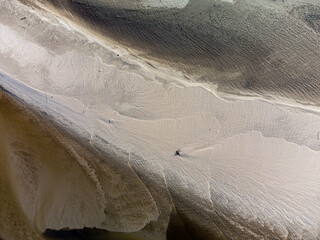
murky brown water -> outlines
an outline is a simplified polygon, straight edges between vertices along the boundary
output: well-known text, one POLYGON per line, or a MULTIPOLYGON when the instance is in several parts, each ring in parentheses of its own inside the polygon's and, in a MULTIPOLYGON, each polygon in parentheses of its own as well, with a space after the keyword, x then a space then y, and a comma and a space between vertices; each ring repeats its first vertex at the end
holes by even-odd
MULTIPOLYGON (((84 204, 83 199, 88 201, 86 204, 94 204, 92 198, 78 197, 81 195, 89 195, 96 190, 95 184, 88 178, 87 174, 65 147, 54 137, 43 123, 35 118, 34 114, 23 110, 22 106, 17 106, 13 103, 11 98, 0 92, 0 239, 115 239, 146 239, 137 234, 112 233, 107 231, 95 229, 90 229, 66 231, 59 231, 47 230, 43 235, 40 229, 43 229, 44 222, 49 220, 43 215, 52 215, 53 218, 57 217, 53 211, 59 211, 59 207, 53 207, 60 203, 63 208, 68 208, 67 202, 72 202, 69 204, 78 204, 77 198, 81 204, 84 204)), ((64 212, 68 212, 68 209, 63 209, 64 212)), ((62 217, 60 221, 65 221, 62 217)), ((47 221, 46 225, 51 225, 47 221)))
MULTIPOLYGON (((57 129, 49 122, 36 113, 27 109, 21 104, 0 90, 0 239, 54 239, 79 240, 83 239, 138 240, 156 239, 157 233, 153 233, 153 223, 156 227, 157 221, 146 226, 147 231, 143 231, 135 233, 117 233, 89 227, 90 223, 93 227, 98 226, 104 220, 108 224, 119 224, 121 228, 133 226, 148 217, 155 209, 145 186, 133 171, 124 165, 118 164, 122 160, 113 160, 107 156, 96 157, 94 153, 82 147, 64 133, 57 129), (83 223, 86 228, 76 230, 63 228, 67 226, 72 226, 83 218, 89 220, 83 223), (90 176, 90 170, 78 161, 79 156, 94 170, 97 182, 90 176), (97 181, 104 192, 104 198, 100 196, 97 181), (98 215, 102 205, 106 204, 102 213, 102 221, 98 215), (70 149, 77 150, 74 154, 70 149), (62 229, 58 231, 51 229, 62 229)), ((167 239, 198 239, 207 232, 196 225, 193 221, 184 216, 177 215, 173 212, 170 218, 166 235, 167 239)), ((178 197, 175 203, 177 207, 183 203, 178 197)), ((154 186, 156 194, 157 185, 150 183, 149 190, 154 186)), ((210 239, 207 236, 199 239, 210 239)))
POLYGON ((4 239, 44 239, 30 224, 28 220, 25 216, 19 202, 13 187, 11 171, 11 160, 10 151, 13 151, 14 139, 18 140, 18 132, 25 132, 30 127, 30 131, 35 128, 31 122, 27 121, 26 116, 6 98, 2 92, 0 92, 0 204, 0 237, 4 239))

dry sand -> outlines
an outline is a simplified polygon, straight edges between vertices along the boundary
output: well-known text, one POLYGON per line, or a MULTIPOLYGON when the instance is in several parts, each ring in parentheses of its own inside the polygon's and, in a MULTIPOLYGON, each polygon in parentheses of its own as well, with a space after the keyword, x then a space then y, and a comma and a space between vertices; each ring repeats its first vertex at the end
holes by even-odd
MULTIPOLYGON (((50 167, 43 181, 39 181, 41 187, 46 181, 51 188, 37 188, 37 194, 41 195, 42 206, 31 200, 36 195, 27 190, 24 198, 20 197, 21 191, 16 193, 25 216, 33 227, 41 231, 48 229, 96 227, 108 230, 130 232, 143 230, 159 233, 158 238, 164 238, 172 211, 196 225, 206 237, 222 239, 256 239, 265 237, 269 239, 319 239, 320 146, 317 137, 320 126, 319 109, 283 101, 267 101, 262 98, 243 98, 222 94, 203 84, 186 82, 182 75, 167 69, 158 69, 147 64, 124 49, 101 41, 66 21, 38 9, 31 10, 15 1, 2 1, 0 19, 0 85, 32 107, 41 111, 102 154, 108 153, 114 160, 108 160, 82 158, 76 163, 67 160, 59 172, 50 167), (62 170, 71 169, 80 174, 82 168, 86 176, 69 181, 60 178, 62 170), (121 172, 116 176, 108 171, 109 167, 121 172), (84 180, 80 191, 77 187, 78 179, 84 180), (181 156, 173 156, 177 149, 181 149, 181 156), (63 186, 55 185, 55 179, 63 186), (41 207, 38 211, 32 210, 41 207)), ((23 181, 29 187, 34 187, 34 183, 23 181)), ((46 163, 55 165, 55 159, 46 163)), ((41 152, 41 146, 35 152, 41 152)))

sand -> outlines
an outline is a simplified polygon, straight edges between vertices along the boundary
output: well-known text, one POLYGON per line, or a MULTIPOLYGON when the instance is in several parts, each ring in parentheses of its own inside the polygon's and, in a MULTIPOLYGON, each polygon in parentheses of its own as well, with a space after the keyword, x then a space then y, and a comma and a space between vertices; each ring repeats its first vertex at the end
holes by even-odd
POLYGON ((141 59, 155 66, 162 64, 166 69, 170 68, 183 72, 192 82, 206 82, 217 85, 219 90, 230 93, 253 95, 262 95, 270 98, 274 95, 293 99, 310 104, 319 104, 319 83, 320 73, 318 69, 320 64, 320 27, 319 22, 320 2, 316 0, 299 0, 281 1, 259 0, 244 0, 231 2, 218 0, 192 0, 185 2, 180 0, 170 1, 174 5, 181 5, 181 9, 165 7, 168 1, 161 0, 162 7, 158 7, 154 4, 147 8, 141 6, 142 1, 123 0, 117 1, 79 0, 75 1, 61 0, 55 1, 19 0, 25 2, 40 5, 51 12, 56 12, 73 22, 79 24, 86 32, 90 31, 102 38, 128 49, 141 59))
MULTIPOLYGON (((108 153, 114 159, 106 164, 101 160, 78 162, 93 182, 92 198, 102 197, 98 200, 88 200, 89 194, 72 196, 72 201, 85 204, 71 204, 63 189, 50 187, 50 191, 61 193, 59 201, 49 196, 44 203, 51 209, 68 209, 68 214, 52 213, 48 210, 39 212, 41 219, 34 218, 27 201, 20 201, 21 206, 26 206, 24 213, 32 225, 42 231, 46 229, 96 227, 112 231, 134 232, 143 229, 159 233, 159 238, 164 238, 172 212, 177 212, 195 225, 210 238, 255 239, 265 237, 269 239, 315 239, 319 237, 320 145, 317 137, 320 126, 319 108, 298 104, 291 100, 266 100, 263 95, 254 98, 229 95, 216 91, 212 85, 188 82, 180 72, 151 66, 125 49, 108 42, 104 42, 93 34, 51 14, 37 9, 31 10, 15 1, 1 1, 0 30, 0 85, 30 107, 38 110, 104 155, 108 153), (104 171, 99 171, 103 165, 108 168, 112 165, 124 170, 118 176, 118 184, 124 184, 124 188, 108 188, 114 177, 107 178, 104 171), (122 202, 126 200, 126 204, 120 205, 111 215, 108 203, 122 202), (99 202, 103 205, 96 208, 99 214, 92 214, 92 204, 99 202), (177 149, 181 149, 181 156, 173 156, 177 149), (86 167, 96 164, 93 171, 86 167), (138 200, 138 204, 132 204, 132 200, 138 200), (120 200, 113 200, 120 194, 120 200), (21 22, 23 16, 28 17, 21 22)), ((58 178, 61 172, 53 172, 50 179, 58 178)), ((68 191, 77 193, 76 188, 70 187, 68 191)), ((38 191, 46 196, 47 189, 38 191)))

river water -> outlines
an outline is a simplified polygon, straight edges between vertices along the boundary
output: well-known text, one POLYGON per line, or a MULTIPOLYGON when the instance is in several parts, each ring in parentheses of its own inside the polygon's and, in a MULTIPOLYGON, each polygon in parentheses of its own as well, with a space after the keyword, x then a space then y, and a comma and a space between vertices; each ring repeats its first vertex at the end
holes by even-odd
MULTIPOLYGON (((58 231, 47 229, 44 234, 39 229, 44 219, 43 215, 50 214, 50 208, 56 204, 62 203, 61 208, 65 208, 64 201, 60 199, 69 197, 68 201, 72 200, 69 195, 76 194, 77 191, 72 188, 79 188, 82 195, 91 190, 92 184, 88 179, 85 172, 78 163, 63 145, 48 131, 47 126, 32 113, 4 93, 0 91, 0 204, 0 239, 73 239, 132 239, 136 240, 147 239, 138 233, 113 233, 103 230, 89 228, 69 231, 68 230, 58 231)), ((93 204, 88 201, 86 204, 93 204)))

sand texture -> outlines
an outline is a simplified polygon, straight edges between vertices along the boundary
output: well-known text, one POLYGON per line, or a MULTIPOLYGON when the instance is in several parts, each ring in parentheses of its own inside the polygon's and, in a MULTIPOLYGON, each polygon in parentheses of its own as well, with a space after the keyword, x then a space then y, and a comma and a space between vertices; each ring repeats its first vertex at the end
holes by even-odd
MULTIPOLYGON (((304 1, 295 4, 273 2, 260 20, 274 30, 274 37, 290 27, 300 40, 289 38, 292 50, 285 42, 288 32, 284 32, 275 43, 262 34, 263 29, 246 29, 258 35, 254 40, 249 33, 247 39, 226 23, 229 39, 213 42, 222 47, 216 55, 206 48, 198 52, 200 46, 214 45, 209 35, 202 44, 191 45, 191 41, 167 43, 169 37, 160 31, 154 41, 143 42, 144 36, 154 38, 153 33, 158 30, 145 25, 155 23, 142 19, 135 25, 143 36, 138 36, 121 25, 121 20, 134 24, 130 14, 141 14, 145 11, 157 11, 152 14, 174 11, 186 15, 190 9, 203 10, 206 1, 178 1, 178 6, 158 6, 158 1, 136 1, 134 6, 123 0, 124 6, 105 4, 107 8, 113 8, 108 17, 118 14, 120 20, 115 25, 109 18, 110 32, 93 27, 94 23, 81 16, 89 24, 85 26, 74 12, 59 11, 65 1, 57 1, 56 11, 51 5, 28 6, 16 1, 0 0, 0 86, 13 98, 39 114, 57 129, 45 134, 33 125, 20 129, 27 123, 14 125, 24 117, 9 114, 15 121, 6 118, 5 107, 0 104, 1 138, 1 149, 0 173, 1 201, 9 205, 1 192, 11 192, 8 196, 14 200, 10 217, 23 222, 22 228, 40 238, 46 230, 97 228, 115 232, 139 232, 148 239, 189 239, 318 239, 320 222, 320 141, 318 137, 320 129, 320 110, 317 106, 319 81, 319 34, 316 21, 312 28, 297 17, 304 13, 298 6, 305 6, 304 1), (256 82, 242 89, 243 79, 250 79, 250 75, 256 82), (198 75, 217 79, 207 82, 192 77, 198 75), (284 14, 295 21, 280 21, 284 14), (27 161, 24 153, 33 154, 27 161), (121 28, 113 35, 113 28, 121 28), (262 42, 264 38, 273 48, 262 42), (232 53, 224 52, 232 46, 232 53), (276 64, 273 69, 267 64, 276 64), (180 156, 174 155, 180 149, 180 156), (226 92, 222 89, 234 89, 226 92)), ((0 238, 22 239, 10 233, 2 218, 6 213, 0 208, 0 238)), ((238 15, 245 1, 220 1, 218 6, 240 5, 238 15)), ((268 8, 257 1, 252 1, 250 9, 268 8)), ((204 36, 205 29, 193 25, 204 36)), ((319 3, 310 1, 313 5, 316 12, 319 3)))

